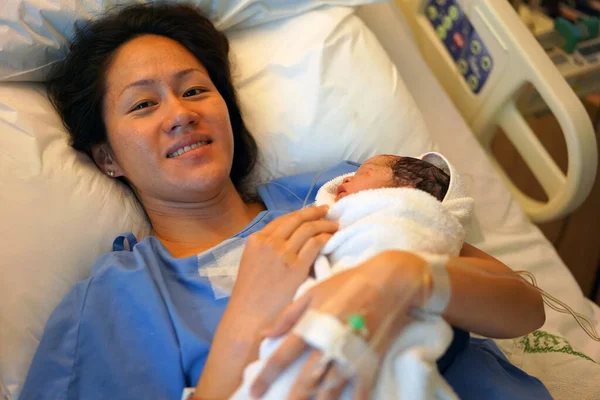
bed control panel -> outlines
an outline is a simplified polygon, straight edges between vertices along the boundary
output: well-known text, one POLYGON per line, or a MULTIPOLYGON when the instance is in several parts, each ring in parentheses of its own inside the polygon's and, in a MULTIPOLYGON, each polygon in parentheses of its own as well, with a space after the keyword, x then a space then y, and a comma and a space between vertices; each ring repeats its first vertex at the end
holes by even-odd
POLYGON ((479 93, 489 76, 494 66, 492 57, 482 40, 459 5, 455 0, 428 0, 425 5, 425 15, 432 25, 438 38, 442 42, 454 61, 459 72, 473 93, 479 93))

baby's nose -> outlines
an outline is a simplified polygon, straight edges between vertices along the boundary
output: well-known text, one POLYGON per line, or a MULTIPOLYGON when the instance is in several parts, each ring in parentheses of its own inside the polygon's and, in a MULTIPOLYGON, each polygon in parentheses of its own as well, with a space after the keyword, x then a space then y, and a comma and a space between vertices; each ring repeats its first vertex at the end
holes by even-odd
POLYGON ((347 177, 343 179, 342 183, 345 184, 349 182, 350 181, 350 177, 347 177))

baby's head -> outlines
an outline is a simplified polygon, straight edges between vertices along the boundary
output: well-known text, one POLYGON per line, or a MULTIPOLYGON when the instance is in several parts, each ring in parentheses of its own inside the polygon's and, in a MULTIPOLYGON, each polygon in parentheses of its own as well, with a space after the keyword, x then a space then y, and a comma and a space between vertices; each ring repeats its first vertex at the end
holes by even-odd
POLYGON ((335 202, 344 197, 368 189, 389 188, 408 187, 417 189, 427 192, 442 201, 449 187, 450 177, 444 171, 430 163, 416 158, 387 155, 377 155, 365 161, 353 176, 345 178, 337 189, 335 202))

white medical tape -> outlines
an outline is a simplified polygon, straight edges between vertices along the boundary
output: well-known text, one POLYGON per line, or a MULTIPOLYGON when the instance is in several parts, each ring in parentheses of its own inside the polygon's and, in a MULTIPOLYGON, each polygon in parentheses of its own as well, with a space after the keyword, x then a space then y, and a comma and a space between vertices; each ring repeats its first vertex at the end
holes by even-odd
MULTIPOLYGON (((214 262, 207 263, 198 268, 198 272, 201 277, 205 277, 209 280, 215 299, 229 298, 236 280, 242 256, 246 241, 244 238, 233 238, 212 251, 211 253, 214 258, 214 262)), ((200 258, 205 259, 207 253, 198 254, 198 262, 200 265, 200 258)))
POLYGON ((195 391, 195 387, 188 387, 184 388, 182 393, 181 400, 188 400, 194 395, 195 391))
POLYGON ((446 255, 441 255, 425 253, 418 254, 427 261, 432 275, 432 289, 429 300, 420 308, 427 313, 441 314, 446 310, 451 296, 451 288, 449 276, 446 267, 449 257, 446 255))
POLYGON ((347 378, 358 376, 362 382, 370 383, 378 368, 379 358, 366 342, 334 316, 310 309, 306 311, 293 329, 293 333, 305 340, 307 344, 321 351, 325 360, 333 360, 342 367, 340 372, 347 378))

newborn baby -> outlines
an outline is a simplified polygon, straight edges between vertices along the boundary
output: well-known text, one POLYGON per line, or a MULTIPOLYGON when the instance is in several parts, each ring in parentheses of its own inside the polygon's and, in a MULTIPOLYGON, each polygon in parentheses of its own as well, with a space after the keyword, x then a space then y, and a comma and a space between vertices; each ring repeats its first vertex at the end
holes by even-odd
MULTIPOLYGON (((458 255, 462 247, 473 208, 473 200, 467 196, 459 177, 450 163, 439 153, 428 153, 419 158, 380 155, 370 158, 354 173, 334 178, 319 189, 316 198, 316 205, 330 205, 327 218, 339 222, 339 228, 324 247, 314 266, 315 278, 310 278, 296 291, 297 298, 316 283, 338 272, 358 265, 382 251, 394 249, 412 251, 429 261, 432 268, 434 292, 425 309, 434 314, 410 322, 389 349, 381 363, 364 341, 351 340, 360 350, 362 366, 344 365, 357 373, 370 373, 380 367, 370 398, 403 399, 455 399, 456 395, 436 369, 436 360, 443 355, 452 339, 452 329, 440 316, 447 304, 449 284, 444 265, 448 255, 458 255), (435 290, 436 286, 447 290, 435 290)), ((232 398, 247 399, 249 387, 268 359, 284 338, 262 340, 258 359, 246 368, 242 384, 232 398)), ((287 369, 272 385, 263 398, 270 399, 286 399, 306 359, 306 353, 287 369)), ((322 325, 309 310, 294 327, 293 332, 313 344, 307 337, 331 337, 333 333, 322 331, 322 325)), ((352 398, 350 387, 342 394, 342 398, 352 398)), ((321 348, 322 353, 328 353, 329 349, 321 348)), ((352 356, 347 359, 352 365, 352 356)))
POLYGON ((450 178, 448 174, 443 170, 424 160, 414 158, 389 155, 378 155, 369 159, 354 173, 343 178, 342 183, 337 186, 336 191, 335 202, 347 196, 364 190, 384 188, 397 188, 402 187, 418 189, 433 195, 437 200, 442 201, 448 189, 450 178))

